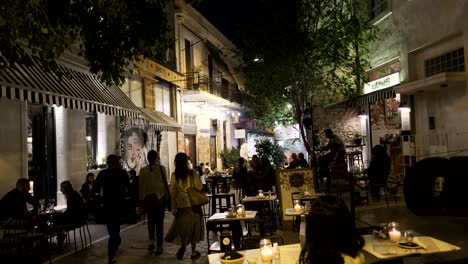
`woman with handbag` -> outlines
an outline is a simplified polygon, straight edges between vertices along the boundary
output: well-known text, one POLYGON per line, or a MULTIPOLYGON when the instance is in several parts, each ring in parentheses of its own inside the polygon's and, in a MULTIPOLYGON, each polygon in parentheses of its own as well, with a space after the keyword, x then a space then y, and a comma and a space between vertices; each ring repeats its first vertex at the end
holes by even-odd
POLYGON ((175 158, 175 172, 171 174, 170 189, 174 219, 171 227, 166 236, 166 241, 171 242, 176 238, 180 238, 181 247, 179 249, 176 256, 180 260, 183 258, 187 244, 191 243, 191 259, 196 259, 200 257, 201 253, 196 250, 196 244, 204 239, 204 224, 202 210, 201 206, 207 201, 206 195, 201 193, 203 186, 196 172, 188 169, 187 162, 187 155, 184 153, 178 153, 175 158))
POLYGON ((150 241, 148 248, 149 252, 155 250, 155 237, 156 239, 156 255, 160 255, 163 251, 162 247, 163 241, 163 228, 165 209, 171 210, 170 195, 165 170, 162 165, 157 162, 158 154, 155 150, 150 150, 147 155, 149 165, 140 170, 139 183, 139 192, 140 198, 143 202, 144 209, 148 219, 148 233, 150 241))

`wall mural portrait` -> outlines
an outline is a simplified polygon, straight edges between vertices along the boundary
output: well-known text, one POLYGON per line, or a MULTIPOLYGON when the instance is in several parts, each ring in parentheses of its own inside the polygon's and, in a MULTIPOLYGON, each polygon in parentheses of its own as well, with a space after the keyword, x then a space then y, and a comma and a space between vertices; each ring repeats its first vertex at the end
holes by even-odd
POLYGON ((147 164, 146 157, 148 151, 146 148, 147 139, 147 135, 145 131, 141 129, 136 127, 132 127, 125 131, 123 139, 125 155, 125 164, 128 170, 134 169, 138 175, 141 168, 147 164))

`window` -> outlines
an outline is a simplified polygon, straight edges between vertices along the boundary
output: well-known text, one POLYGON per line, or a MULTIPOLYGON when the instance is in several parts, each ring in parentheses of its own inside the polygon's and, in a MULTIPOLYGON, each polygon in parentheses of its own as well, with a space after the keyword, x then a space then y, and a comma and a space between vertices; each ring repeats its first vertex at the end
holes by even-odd
POLYGON ((371 19, 377 18, 378 16, 388 10, 389 6, 388 0, 370 0, 370 5, 371 19))
POLYGON ((87 155, 88 169, 96 169, 97 163, 96 157, 97 145, 97 118, 96 114, 90 114, 90 115, 86 117, 86 143, 87 155))
POLYGON ((138 79, 130 79, 126 78, 124 83, 121 87, 121 89, 130 99, 137 107, 143 107, 143 96, 142 81, 138 79))
POLYGON ((160 83, 154 85, 155 101, 156 110, 164 113, 169 116, 171 116, 171 103, 170 88, 167 86, 160 83))
POLYGON ((427 77, 443 72, 465 72, 464 57, 464 48, 459 48, 461 49, 454 50, 442 55, 424 61, 425 67, 425 76, 427 77))

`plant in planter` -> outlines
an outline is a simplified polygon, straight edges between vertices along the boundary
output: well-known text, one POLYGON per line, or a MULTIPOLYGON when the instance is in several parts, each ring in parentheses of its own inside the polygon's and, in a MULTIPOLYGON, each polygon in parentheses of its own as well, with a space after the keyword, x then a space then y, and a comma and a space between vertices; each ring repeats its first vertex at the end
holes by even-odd
POLYGON ((235 167, 240 156, 240 149, 235 148, 229 149, 225 148, 219 154, 222 160, 223 166, 224 168, 235 167))

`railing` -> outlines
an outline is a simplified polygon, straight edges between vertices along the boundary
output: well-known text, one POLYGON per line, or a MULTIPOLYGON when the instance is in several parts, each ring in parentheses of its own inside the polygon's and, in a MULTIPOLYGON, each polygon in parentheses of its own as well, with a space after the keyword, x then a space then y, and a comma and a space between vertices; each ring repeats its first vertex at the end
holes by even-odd
MULTIPOLYGON (((185 74, 186 76, 186 84, 187 90, 195 90, 204 91, 223 98, 241 104, 241 94, 237 89, 228 87, 233 84, 228 83, 228 85, 222 85, 223 82, 217 81, 213 78, 209 78, 209 76, 202 74, 198 72, 190 72, 185 74)), ((220 77, 215 79, 221 79, 220 77)))

